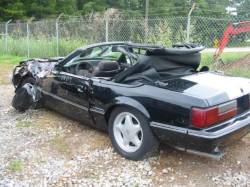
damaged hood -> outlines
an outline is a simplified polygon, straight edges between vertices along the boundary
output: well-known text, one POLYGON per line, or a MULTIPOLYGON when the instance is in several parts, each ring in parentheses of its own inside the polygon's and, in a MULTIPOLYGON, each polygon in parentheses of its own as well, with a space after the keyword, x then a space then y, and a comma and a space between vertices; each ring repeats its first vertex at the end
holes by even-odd
POLYGON ((52 71, 55 65, 63 59, 65 58, 63 57, 55 57, 57 58, 41 59, 32 59, 20 62, 20 64, 14 68, 14 70, 12 76, 12 82, 15 87, 17 87, 26 76, 28 77, 32 77, 34 79, 45 77, 47 75, 52 71))
POLYGON ((25 74, 30 73, 35 77, 39 75, 44 73, 45 72, 49 72, 54 68, 55 64, 56 64, 64 58, 65 57, 55 57, 57 58, 43 59, 32 59, 20 62, 20 65, 16 67, 14 71, 15 71, 14 74, 19 74, 22 76, 27 75, 25 74))

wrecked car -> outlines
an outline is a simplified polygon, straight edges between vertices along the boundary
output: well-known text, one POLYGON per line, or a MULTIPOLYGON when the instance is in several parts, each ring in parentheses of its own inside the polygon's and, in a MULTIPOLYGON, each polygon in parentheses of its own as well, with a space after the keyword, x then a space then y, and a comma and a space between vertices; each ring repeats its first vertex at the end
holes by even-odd
POLYGON ((205 48, 191 44, 176 45, 170 48, 159 45, 146 45, 127 42, 110 42, 91 45, 77 49, 64 58, 44 59, 34 59, 21 62, 13 71, 13 83, 15 87, 15 94, 12 104, 17 110, 24 111, 31 107, 46 107, 98 129, 107 131, 114 147, 117 152, 126 158, 134 160, 142 159, 154 152, 161 141, 180 150, 192 153, 216 158, 220 158, 223 154, 223 147, 238 140, 250 131, 250 79, 226 76, 218 72, 209 71, 208 67, 200 67, 201 56, 200 52, 205 48))

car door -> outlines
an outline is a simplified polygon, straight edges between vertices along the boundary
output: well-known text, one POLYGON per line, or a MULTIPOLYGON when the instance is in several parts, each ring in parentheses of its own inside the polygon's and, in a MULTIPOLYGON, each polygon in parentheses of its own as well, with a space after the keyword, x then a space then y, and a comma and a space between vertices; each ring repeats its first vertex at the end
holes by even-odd
POLYGON ((42 92, 44 96, 44 98, 43 100, 45 105, 50 108, 62 113, 68 114, 69 112, 66 100, 67 98, 67 85, 70 80, 69 80, 71 77, 60 74, 55 68, 48 76, 44 77, 40 83, 40 87, 42 88, 42 92))
POLYGON ((89 83, 92 80, 89 78, 84 76, 80 76, 76 74, 75 67, 87 59, 91 59, 91 56, 97 53, 98 53, 99 46, 94 48, 84 50, 76 56, 68 61, 69 62, 64 62, 61 66, 61 71, 55 77, 54 83, 58 88, 58 86, 63 90, 62 93, 58 93, 56 94, 62 96, 68 108, 64 111, 68 111, 67 113, 73 118, 86 123, 89 125, 93 125, 93 120, 91 117, 89 109, 90 107, 90 95, 91 93, 89 83), (60 85, 56 83, 59 79, 60 85))
MULTIPOLYGON (((102 89, 99 85, 100 79, 97 77, 92 77, 90 78, 83 75, 78 75, 75 70, 76 75, 71 73, 70 77, 70 81, 67 86, 67 97, 69 101, 73 103, 77 106, 80 105, 83 110, 88 110, 89 124, 96 128, 104 130, 105 128, 104 123, 99 121, 103 120, 104 112, 103 108, 99 107, 95 101, 94 88, 99 94, 102 89)), ((106 60, 118 60, 122 54, 119 52, 112 52, 112 45, 106 46, 99 46, 89 49, 82 54, 80 58, 76 58, 76 61, 63 65, 67 67, 87 62, 89 64, 94 68, 99 64, 97 63, 106 60)), ((82 117, 77 117, 83 121, 85 120, 80 118, 82 117)), ((63 73, 68 75, 70 73, 63 73)))
POLYGON ((97 60, 98 59, 102 60, 103 59, 117 58, 117 54, 113 53, 110 56, 110 47, 104 46, 98 47, 100 46, 83 50, 67 60, 59 64, 60 68, 56 68, 51 75, 51 77, 49 77, 44 81, 43 86, 50 97, 50 102, 46 104, 56 110, 64 114, 73 118, 84 122, 90 125, 95 125, 95 119, 92 114, 94 110, 100 113, 104 112, 90 106, 92 106, 91 100, 92 102, 92 79, 84 76, 78 75, 75 68, 80 63, 89 59, 89 63, 93 63, 92 65, 96 64, 97 60))
POLYGON ((75 75, 68 69, 63 69, 62 66, 66 63, 74 62, 74 58, 75 59, 82 53, 76 50, 75 54, 72 54, 71 57, 59 63, 49 75, 43 78, 40 84, 44 97, 44 104, 48 107, 61 113, 67 116, 75 119, 79 121, 84 121, 90 124, 93 123, 89 116, 89 109, 88 98, 87 93, 83 91, 86 87, 87 82, 83 79, 77 79, 75 75))
POLYGON ((65 84, 66 98, 67 101, 70 105, 70 114, 74 119, 88 123, 88 125, 93 125, 92 120, 89 114, 90 98, 89 80, 83 77, 82 77, 72 74, 64 72, 60 72, 61 75, 68 76, 69 78, 67 82, 65 84))

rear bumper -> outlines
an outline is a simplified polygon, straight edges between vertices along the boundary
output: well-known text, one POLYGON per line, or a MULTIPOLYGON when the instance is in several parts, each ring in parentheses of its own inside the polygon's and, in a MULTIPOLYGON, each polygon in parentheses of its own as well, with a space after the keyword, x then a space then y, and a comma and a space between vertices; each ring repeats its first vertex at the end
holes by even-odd
POLYGON ((212 127, 206 129, 198 130, 184 128, 171 125, 164 124, 153 122, 152 121, 151 126, 160 139, 171 145, 179 148, 186 151, 192 152, 200 152, 210 154, 214 154, 214 155, 218 154, 218 149, 234 142, 238 140, 250 132, 250 111, 248 111, 234 118, 222 123, 212 127))

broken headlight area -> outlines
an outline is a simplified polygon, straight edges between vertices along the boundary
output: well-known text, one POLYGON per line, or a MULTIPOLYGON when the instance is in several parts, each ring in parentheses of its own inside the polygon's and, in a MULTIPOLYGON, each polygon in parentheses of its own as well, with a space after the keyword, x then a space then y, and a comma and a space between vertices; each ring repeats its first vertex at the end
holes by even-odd
POLYGON ((37 108, 35 107, 39 106, 41 99, 42 96, 40 90, 37 89, 37 87, 31 84, 28 83, 16 91, 15 95, 13 98, 12 102, 12 106, 19 111, 24 111, 32 107, 37 108))

